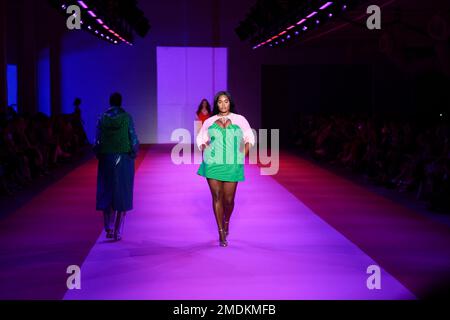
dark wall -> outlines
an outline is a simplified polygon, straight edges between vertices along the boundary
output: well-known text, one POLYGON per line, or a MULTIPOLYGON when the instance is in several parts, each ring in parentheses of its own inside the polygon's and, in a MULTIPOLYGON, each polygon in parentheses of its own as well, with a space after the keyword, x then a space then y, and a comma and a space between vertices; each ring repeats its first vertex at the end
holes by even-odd
MULTIPOLYGON (((196 0, 138 1, 153 27, 145 39, 137 38, 134 46, 113 46, 83 31, 68 31, 65 26, 65 19, 45 1, 23 0, 7 0, 7 62, 20 64, 19 87, 23 110, 36 111, 36 91, 40 89, 36 79, 37 58, 41 50, 49 48, 50 54, 52 112, 70 112, 75 93, 85 98, 82 107, 89 134, 94 131, 96 116, 105 108, 108 93, 114 90, 122 91, 130 111, 136 118, 136 128, 143 142, 156 142, 157 97, 156 46, 217 46, 228 48, 228 88, 233 95, 239 111, 247 117, 253 128, 273 126, 265 120, 272 118, 271 110, 279 105, 295 108, 299 90, 303 90, 301 107, 307 109, 319 106, 323 110, 330 110, 337 100, 347 99, 347 103, 338 105, 341 111, 347 108, 411 108, 417 105, 418 96, 423 103, 437 90, 444 98, 436 98, 434 104, 440 104, 450 91, 445 89, 447 78, 433 86, 416 75, 428 72, 439 72, 448 60, 448 43, 431 39, 427 34, 428 22, 433 15, 448 12, 435 5, 444 1, 429 0, 425 11, 421 1, 398 0, 395 4, 405 8, 407 14, 402 19, 413 19, 405 24, 387 24, 382 31, 368 31, 364 26, 364 20, 346 25, 336 31, 318 34, 314 38, 286 48, 252 50, 248 42, 240 42, 234 30, 256 0, 196 0), (426 47, 431 56, 415 58, 405 52, 426 47), (392 49, 383 51, 379 41, 385 34, 393 44, 392 49), (346 96, 345 84, 350 82, 355 97, 346 96), (413 25, 412 30, 404 25, 413 25), (75 90, 79 84, 82 90, 75 90)), ((382 10, 388 22, 395 16, 395 5, 382 10)))
POLYGON ((59 84, 60 82, 59 46, 65 30, 54 26, 64 23, 64 18, 49 6, 48 2, 44 0, 40 1, 28 0, 6 0, 2 2, 5 8, 6 17, 5 21, 6 29, 5 40, 6 64, 13 64, 17 65, 18 78, 18 107, 20 112, 33 113, 38 112, 38 94, 39 86, 37 77, 38 59, 40 51, 47 48, 50 52, 50 65, 52 77, 51 85, 52 107, 53 113, 61 113, 60 92, 59 84))

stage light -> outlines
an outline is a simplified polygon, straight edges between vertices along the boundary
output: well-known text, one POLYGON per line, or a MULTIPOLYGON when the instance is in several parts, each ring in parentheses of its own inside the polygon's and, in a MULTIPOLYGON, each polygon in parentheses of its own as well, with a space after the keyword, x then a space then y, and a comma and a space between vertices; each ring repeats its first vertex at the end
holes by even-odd
MULTIPOLYGON (((269 40, 273 40, 280 37, 276 44, 284 42, 281 37, 287 33, 291 37, 282 37, 286 40, 302 31, 316 30, 321 25, 325 25, 331 18, 336 16, 336 12, 350 9, 348 0, 332 1, 317 0, 313 1, 305 0, 270 1, 266 0, 257 0, 257 3, 252 7, 245 20, 240 22, 239 27, 235 30, 241 40, 249 39, 253 47, 258 48, 269 44, 269 40), (295 30, 296 26, 300 26, 299 30, 295 30), (280 2, 285 4, 281 6, 280 2)), ((363 1, 357 0, 352 0, 351 5, 355 4, 363 1)))
POLYGON ((318 9, 323 10, 333 4, 333 2, 328 2, 326 3, 318 9))
POLYGON ((89 10, 88 13, 88 14, 94 18, 96 18, 97 17, 95 13, 93 11, 89 10))
POLYGON ((79 4, 85 9, 89 8, 88 7, 84 2, 85 1, 78 1, 79 4))
POLYGON ((103 25, 103 21, 101 19, 97 19, 97 22, 101 25, 103 25))

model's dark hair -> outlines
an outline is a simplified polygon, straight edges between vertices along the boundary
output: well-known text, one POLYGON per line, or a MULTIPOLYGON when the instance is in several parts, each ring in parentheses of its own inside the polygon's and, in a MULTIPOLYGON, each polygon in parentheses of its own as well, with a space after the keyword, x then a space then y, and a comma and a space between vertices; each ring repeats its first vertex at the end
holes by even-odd
POLYGON ((121 107, 122 103, 122 97, 120 93, 116 92, 112 94, 111 95, 109 101, 111 106, 121 107))
POLYGON ((218 104, 219 97, 223 95, 227 96, 228 100, 229 98, 230 106, 230 112, 234 113, 238 113, 236 111, 234 102, 229 92, 225 91, 219 91, 215 96, 214 98, 214 102, 213 115, 217 115, 219 113, 218 104))
POLYGON ((81 103, 81 99, 77 97, 76 97, 74 101, 74 105, 77 106, 79 106, 81 103))
POLYGON ((209 114, 211 114, 211 107, 208 100, 204 98, 205 99, 202 99, 200 103, 196 112, 196 113, 198 116, 202 109, 203 100, 204 101, 206 101, 207 105, 206 107, 209 114))

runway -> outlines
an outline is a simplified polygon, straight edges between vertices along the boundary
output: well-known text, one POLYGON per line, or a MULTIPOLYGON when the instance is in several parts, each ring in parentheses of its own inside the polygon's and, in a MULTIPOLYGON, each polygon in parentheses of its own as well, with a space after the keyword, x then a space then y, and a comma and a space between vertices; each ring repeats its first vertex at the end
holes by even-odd
POLYGON ((212 299, 339 299, 415 299, 432 284, 431 269, 442 277, 450 265, 448 249, 450 234, 447 227, 424 221, 408 210, 328 172, 307 161, 286 153, 281 154, 280 171, 277 176, 261 176, 258 165, 246 165, 246 182, 239 183, 230 228, 229 247, 219 247, 209 190, 205 180, 196 174, 198 164, 176 165, 171 162, 169 145, 153 145, 141 152, 135 180, 134 210, 127 214, 123 241, 112 243, 103 237, 101 216, 95 209, 95 158, 37 196, 28 204, 0 223, 1 258, 1 298, 6 299, 212 299), (67 290, 66 285, 66 267, 72 264, 81 266, 81 289, 67 290), (367 289, 367 268, 372 265, 381 267, 381 289, 367 289), (422 263, 401 275, 401 267, 418 260, 432 263, 427 267, 422 263), (398 255, 409 238, 416 238, 411 250, 398 255), (419 286, 410 272, 423 272, 419 286), (387 237, 394 224, 400 227, 398 234, 387 237), (402 235, 405 226, 413 235, 402 235), (423 243, 419 249, 415 243, 423 243), (435 250, 427 250, 432 244, 435 250))

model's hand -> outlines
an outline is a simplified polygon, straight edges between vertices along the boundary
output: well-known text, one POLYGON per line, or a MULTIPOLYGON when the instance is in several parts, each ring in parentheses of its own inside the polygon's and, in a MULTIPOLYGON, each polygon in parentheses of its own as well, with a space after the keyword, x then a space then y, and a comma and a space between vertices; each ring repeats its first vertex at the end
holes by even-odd
POLYGON ((247 156, 249 151, 250 146, 249 143, 245 143, 242 141, 240 145, 239 150, 242 153, 244 153, 244 156, 247 156))
POLYGON ((209 147, 210 144, 209 141, 207 142, 206 143, 201 145, 201 151, 203 151, 208 147, 209 147))

